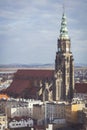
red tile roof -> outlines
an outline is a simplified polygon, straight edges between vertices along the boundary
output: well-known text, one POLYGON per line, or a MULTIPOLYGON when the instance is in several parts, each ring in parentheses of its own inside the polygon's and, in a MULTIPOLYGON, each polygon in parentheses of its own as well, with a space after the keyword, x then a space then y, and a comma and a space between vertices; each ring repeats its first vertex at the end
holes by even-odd
POLYGON ((52 79, 54 75, 54 70, 19 70, 15 73, 13 81, 10 86, 10 87, 7 88, 5 92, 11 96, 14 95, 18 97, 21 96, 19 97, 26 95, 26 97, 31 98, 35 98, 37 95, 37 91, 39 90, 39 86, 35 86, 34 84, 34 80, 40 81, 41 80, 52 79))
POLYGON ((34 70, 29 69, 27 70, 18 70, 15 76, 15 78, 19 78, 21 75, 21 78, 38 78, 42 79, 47 78, 53 78, 54 74, 54 70, 39 70, 35 69, 37 70, 32 69, 34 70))
POLYGON ((8 99, 10 97, 6 94, 0 94, 0 99, 8 99))
POLYGON ((87 93, 87 83, 76 83, 75 85, 75 89, 76 93, 87 93))
POLYGON ((7 92, 10 91, 17 94, 21 94, 24 90, 24 89, 29 88, 31 88, 31 84, 29 80, 19 80, 15 79, 14 81, 13 79, 12 85, 11 83, 10 87, 7 88, 7 92))

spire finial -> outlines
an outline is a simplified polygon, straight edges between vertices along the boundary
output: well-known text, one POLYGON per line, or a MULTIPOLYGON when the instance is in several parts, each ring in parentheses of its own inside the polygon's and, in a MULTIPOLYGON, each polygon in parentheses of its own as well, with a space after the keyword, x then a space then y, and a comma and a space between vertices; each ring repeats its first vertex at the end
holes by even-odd
POLYGON ((67 24, 65 13, 65 5, 63 3, 63 12, 61 24, 60 34, 60 38, 63 39, 69 39, 68 33, 67 24))
POLYGON ((65 3, 63 3, 63 13, 65 13, 65 3))

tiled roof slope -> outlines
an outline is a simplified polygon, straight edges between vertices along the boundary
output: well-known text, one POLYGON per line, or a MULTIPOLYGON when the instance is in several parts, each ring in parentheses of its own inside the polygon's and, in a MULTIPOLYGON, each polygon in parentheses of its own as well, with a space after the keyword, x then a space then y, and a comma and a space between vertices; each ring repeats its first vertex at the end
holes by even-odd
POLYGON ((87 83, 76 83, 75 85, 75 89, 76 93, 87 93, 87 83))
POLYGON ((0 94, 0 99, 8 99, 9 98, 8 95, 4 94, 0 94))
POLYGON ((29 69, 31 70, 18 70, 15 76, 15 78, 17 78, 21 76, 21 77, 26 78, 37 78, 44 79, 49 78, 53 78, 54 72, 54 70, 41 70, 35 69, 37 70, 31 69, 33 70, 29 69))

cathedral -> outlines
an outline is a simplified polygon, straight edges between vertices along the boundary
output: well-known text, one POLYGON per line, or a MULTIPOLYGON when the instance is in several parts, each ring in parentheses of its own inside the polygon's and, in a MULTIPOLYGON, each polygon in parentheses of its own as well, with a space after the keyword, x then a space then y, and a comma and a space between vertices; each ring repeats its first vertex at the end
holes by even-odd
POLYGON ((73 56, 71 50, 71 42, 68 34, 67 23, 65 13, 63 13, 62 18, 60 32, 59 38, 58 39, 56 56, 55 61, 55 67, 53 70, 49 69, 51 70, 43 69, 45 70, 37 69, 25 69, 19 70, 15 73, 13 81, 9 88, 7 88, 6 93, 7 93, 12 96, 17 97, 27 98, 40 99, 43 101, 71 101, 73 97, 74 87, 74 61, 73 56))

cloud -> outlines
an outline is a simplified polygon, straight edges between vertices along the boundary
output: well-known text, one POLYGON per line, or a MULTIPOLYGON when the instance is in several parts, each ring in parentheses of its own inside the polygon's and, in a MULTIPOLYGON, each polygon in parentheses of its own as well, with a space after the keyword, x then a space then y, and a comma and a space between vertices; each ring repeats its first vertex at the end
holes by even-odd
MULTIPOLYGON (((15 63, 19 62, 24 63, 41 62, 42 63, 54 62, 55 55, 57 47, 57 39, 59 35, 62 13, 62 7, 63 1, 59 0, 30 0, 1 0, 0 3, 0 54, 1 56, 0 61, 3 63, 11 63, 15 62, 15 63)), ((72 51, 76 54, 74 54, 76 61, 77 59, 79 51, 83 56, 84 56, 86 52, 87 44, 86 40, 87 41, 86 37, 87 33, 86 31, 87 29, 86 25, 87 23, 87 19, 85 15, 87 4, 86 0, 80 1, 82 0, 79 0, 79 2, 75 0, 65 1, 66 10, 65 8, 67 17, 69 34, 72 43, 72 51), (76 52, 78 47, 78 52, 76 52)), ((83 62, 82 57, 81 60, 83 62)), ((80 56, 79 59, 80 61, 80 56)))

